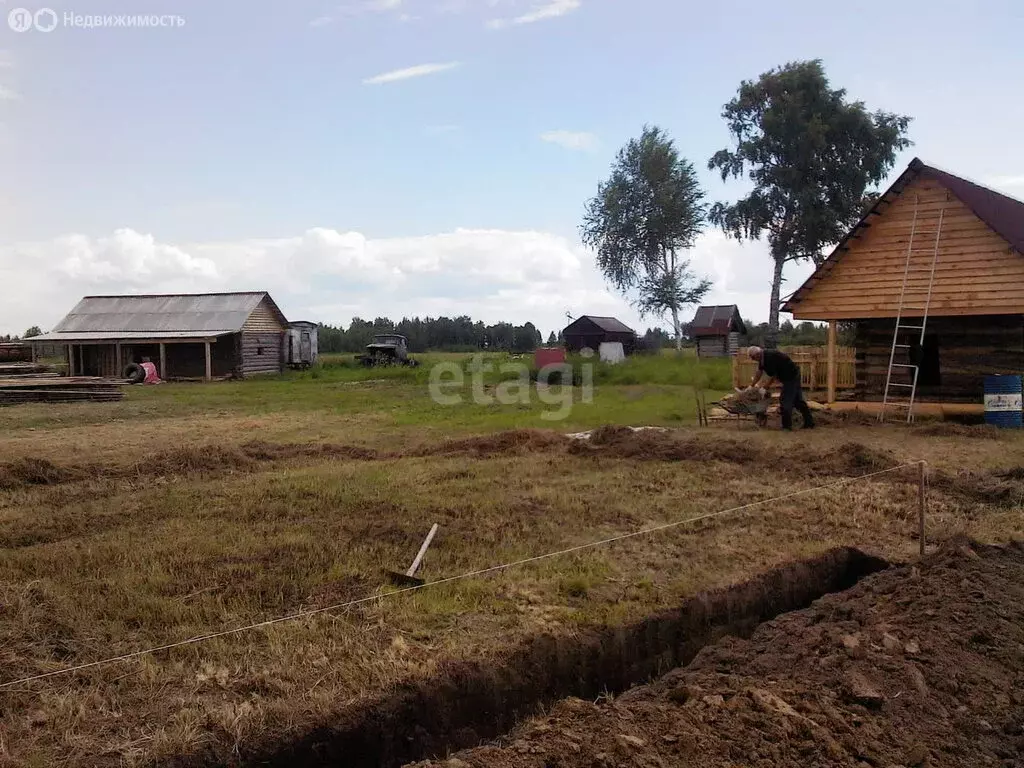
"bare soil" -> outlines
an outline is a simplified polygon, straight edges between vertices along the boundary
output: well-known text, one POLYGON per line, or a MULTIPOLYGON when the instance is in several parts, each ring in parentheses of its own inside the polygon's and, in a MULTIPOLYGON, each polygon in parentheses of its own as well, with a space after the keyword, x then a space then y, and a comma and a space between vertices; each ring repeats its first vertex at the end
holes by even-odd
POLYGON ((599 766, 827 766, 933 767, 1021 766, 1024 762, 1024 545, 986 546, 958 538, 917 565, 892 568, 867 577, 847 591, 825 596, 809 607, 764 623, 747 640, 730 637, 704 648, 689 666, 675 670, 653 684, 598 701, 564 700, 545 717, 527 722, 499 744, 462 753, 447 761, 418 763, 419 768, 445 765, 449 768, 567 768, 599 766))

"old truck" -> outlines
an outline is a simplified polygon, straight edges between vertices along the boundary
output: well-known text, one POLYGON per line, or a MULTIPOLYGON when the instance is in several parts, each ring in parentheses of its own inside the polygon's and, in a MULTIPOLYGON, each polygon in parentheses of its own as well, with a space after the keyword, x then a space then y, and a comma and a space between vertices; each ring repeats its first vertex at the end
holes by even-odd
POLYGON ((374 336, 373 341, 366 348, 366 352, 356 357, 357 361, 366 366, 398 365, 415 366, 420 363, 408 356, 406 336, 396 334, 379 334, 374 336))

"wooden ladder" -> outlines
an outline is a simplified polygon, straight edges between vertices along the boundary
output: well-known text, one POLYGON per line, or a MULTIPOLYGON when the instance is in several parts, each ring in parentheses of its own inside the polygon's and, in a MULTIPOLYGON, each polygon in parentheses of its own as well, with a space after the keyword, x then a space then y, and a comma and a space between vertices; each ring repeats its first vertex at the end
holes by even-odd
POLYGON ((940 209, 935 231, 917 231, 919 198, 915 197, 914 213, 908 246, 903 279, 899 300, 882 405, 879 415, 879 422, 884 421, 887 407, 891 406, 907 409, 906 423, 912 423, 914 419, 914 405, 920 370, 920 365, 912 363, 896 363, 896 349, 910 350, 913 344, 901 342, 901 332, 919 332, 918 343, 919 356, 923 349, 936 269, 939 257, 939 246, 945 209, 940 209), (922 306, 908 306, 906 302, 907 283, 912 274, 928 274, 928 286, 922 306), (911 372, 911 383, 893 382, 894 369, 905 369, 911 372), (915 241, 919 235, 935 235, 931 245, 915 251, 915 241), (930 266, 912 266, 914 257, 917 253, 930 255, 930 266), (911 312, 913 317, 921 316, 920 325, 903 323, 905 312, 911 312), (910 390, 906 395, 894 397, 893 390, 910 390))

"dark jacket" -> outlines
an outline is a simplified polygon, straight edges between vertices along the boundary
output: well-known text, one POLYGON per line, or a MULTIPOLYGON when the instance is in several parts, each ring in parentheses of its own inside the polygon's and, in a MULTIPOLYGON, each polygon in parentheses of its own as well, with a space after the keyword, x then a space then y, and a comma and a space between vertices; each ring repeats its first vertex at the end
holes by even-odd
POLYGON ((782 382, 798 379, 800 375, 799 369, 789 356, 779 350, 763 350, 759 367, 759 371, 782 382))

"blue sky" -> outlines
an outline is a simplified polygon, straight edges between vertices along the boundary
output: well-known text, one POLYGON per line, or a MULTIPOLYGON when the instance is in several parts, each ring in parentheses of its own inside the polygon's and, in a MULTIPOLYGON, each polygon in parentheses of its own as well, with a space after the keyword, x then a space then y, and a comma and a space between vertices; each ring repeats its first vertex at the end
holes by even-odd
MULTIPOLYGON (((659 0, 358 0, 347 2, 88 1, 48 4, 60 16, 146 14, 180 17, 184 25, 11 31, 4 21, 14 7, 43 8, 28 0, 0 0, 0 286, 0 332, 21 332, 27 324, 53 325, 83 293, 270 289, 289 316, 346 324, 353 315, 468 314, 487 320, 534 321, 546 332, 563 324, 565 312, 611 314, 646 328, 622 299, 607 290, 576 235, 582 209, 620 146, 649 122, 665 128, 700 171, 711 199, 731 199, 744 190, 705 171, 707 157, 730 141, 719 112, 741 81, 790 60, 821 57, 833 82, 870 106, 911 115, 914 146, 900 158, 894 177, 913 156, 1019 196, 1024 195, 1024 102, 1022 94, 1024 3, 902 2, 878 9, 818 2, 689 4, 659 0)), ((738 303, 746 316, 765 319, 770 268, 764 244, 736 245, 710 230, 693 252, 694 266, 717 281, 711 300, 738 303)), ((787 293, 809 272, 799 265, 788 272, 787 293)))

